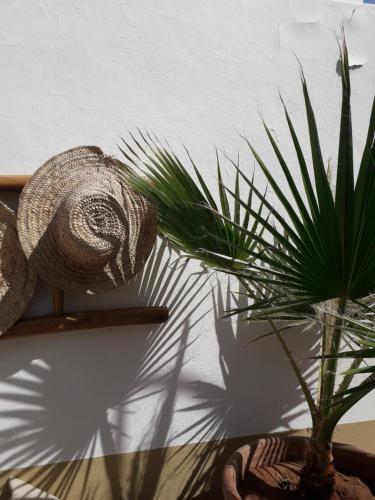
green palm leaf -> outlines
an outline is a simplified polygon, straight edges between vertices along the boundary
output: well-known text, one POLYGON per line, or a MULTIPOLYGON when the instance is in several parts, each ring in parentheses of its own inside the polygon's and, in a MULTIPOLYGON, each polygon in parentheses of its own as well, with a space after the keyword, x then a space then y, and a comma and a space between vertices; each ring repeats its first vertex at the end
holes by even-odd
MULTIPOLYGON (((222 171, 219 155, 217 153, 217 169, 216 200, 192 159, 187 152, 195 177, 191 175, 176 154, 151 134, 138 131, 138 135, 130 134, 130 140, 122 140, 121 150, 125 158, 123 165, 123 172, 126 179, 136 190, 141 192, 153 202, 156 207, 160 232, 188 257, 200 260, 209 266, 227 270, 236 270, 246 267, 255 256, 256 237, 261 237, 263 230, 258 231, 258 220, 251 214, 264 218, 263 214, 264 208, 261 202, 257 210, 252 210, 251 201, 253 196, 252 189, 249 187, 245 206, 235 199, 232 208, 223 184, 222 171)), ((235 174, 234 191, 239 195, 239 174, 235 174)))

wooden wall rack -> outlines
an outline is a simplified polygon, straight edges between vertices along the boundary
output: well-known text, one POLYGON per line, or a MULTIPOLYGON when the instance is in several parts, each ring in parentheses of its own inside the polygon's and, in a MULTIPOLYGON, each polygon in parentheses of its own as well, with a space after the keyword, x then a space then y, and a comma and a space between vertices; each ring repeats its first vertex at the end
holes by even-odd
MULTIPOLYGON (((68 331, 75 331, 127 325, 156 324, 165 322, 169 318, 169 313, 167 307, 147 307, 129 308, 99 311, 90 311, 70 313, 64 313, 64 292, 54 287, 52 291, 53 308, 54 314, 49 316, 37 317, 29 319, 22 319, 18 322, 4 334, 0 336, 0 340, 11 339, 17 337, 23 337, 37 334, 54 333, 60 333, 68 331)), ((25 175, 0 175, 0 191, 20 191, 24 186, 31 176, 25 175)))
POLYGON ((22 189, 31 176, 27 175, 0 175, 0 190, 5 191, 18 191, 22 190, 22 189))

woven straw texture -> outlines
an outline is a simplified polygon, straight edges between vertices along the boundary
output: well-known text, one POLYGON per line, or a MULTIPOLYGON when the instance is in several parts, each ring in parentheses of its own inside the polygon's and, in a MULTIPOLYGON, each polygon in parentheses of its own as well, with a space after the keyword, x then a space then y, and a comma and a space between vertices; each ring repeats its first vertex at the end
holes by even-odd
POLYGON ((21 247, 18 237, 16 223, 16 216, 6 205, 0 202, 0 335, 4 333, 20 318, 33 295, 36 283, 36 277, 28 264, 21 247))
POLYGON ((156 220, 153 205, 133 191, 126 184, 116 160, 104 155, 100 149, 94 146, 80 146, 57 155, 49 160, 34 173, 21 194, 18 212, 18 228, 21 245, 32 267, 47 283, 66 291, 95 293, 119 286, 129 280, 143 265, 150 253, 156 238, 156 220))

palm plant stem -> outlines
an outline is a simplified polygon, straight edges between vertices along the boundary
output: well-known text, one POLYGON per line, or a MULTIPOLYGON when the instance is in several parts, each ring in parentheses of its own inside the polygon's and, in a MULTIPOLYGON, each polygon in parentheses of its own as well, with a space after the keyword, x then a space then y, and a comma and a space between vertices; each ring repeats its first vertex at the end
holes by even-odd
POLYGON ((276 326, 274 320, 268 320, 283 350, 286 355, 290 365, 299 383, 309 408, 310 414, 311 414, 313 429, 317 426, 319 419, 319 412, 307 383, 299 367, 279 329, 276 326))
MULTIPOLYGON (((321 345, 322 355, 334 356, 339 352, 342 333, 342 314, 344 314, 347 302, 347 297, 329 300, 330 307, 333 307, 335 314, 329 312, 323 320, 322 329, 322 340, 321 345)), ((336 356, 331 358, 322 360, 319 381, 319 390, 318 407, 323 418, 328 414, 331 401, 334 394, 338 359, 336 356)))
POLYGON ((358 369, 362 363, 363 359, 362 357, 359 357, 354 359, 350 366, 349 371, 352 371, 352 373, 346 374, 343 378, 337 389, 337 393, 340 393, 348 389, 355 375, 355 374, 354 370, 358 369))
POLYGON ((322 442, 326 442, 332 439, 332 435, 335 427, 342 416, 348 411, 359 401, 370 392, 372 391, 375 383, 375 373, 372 373, 359 385, 363 387, 362 390, 358 390, 342 401, 338 407, 329 414, 324 420, 324 424, 320 431, 319 438, 322 442))

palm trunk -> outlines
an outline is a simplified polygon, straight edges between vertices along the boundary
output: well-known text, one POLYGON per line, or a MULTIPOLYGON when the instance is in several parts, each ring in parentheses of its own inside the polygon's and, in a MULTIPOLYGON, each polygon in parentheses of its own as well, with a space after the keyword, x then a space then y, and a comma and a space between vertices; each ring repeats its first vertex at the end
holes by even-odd
MULTIPOLYGON (((327 500, 331 498, 334 490, 335 482, 335 471, 332 452, 332 436, 334 427, 330 426, 326 418, 330 413, 330 408, 335 388, 337 364, 337 358, 322 360, 319 379, 318 415, 313 425, 313 431, 309 449, 306 456, 306 461, 301 473, 299 488, 300 492, 309 500, 327 500)), ((323 355, 335 355, 340 348, 342 319, 337 314, 342 314, 345 310, 347 299, 344 297, 327 301, 327 312, 322 315, 322 342, 321 351, 323 355)))
MULTIPOLYGON (((340 349, 342 319, 339 317, 344 313, 347 302, 346 296, 341 298, 333 299, 326 301, 327 311, 322 314, 322 338, 321 355, 334 355, 338 353, 340 349)), ((335 390, 336 374, 338 359, 335 358, 321 360, 321 367, 319 377, 319 386, 318 407, 321 417, 325 417, 329 414, 329 410, 335 390)))
POLYGON ((335 482, 335 470, 333 462, 332 447, 332 443, 328 441, 320 441, 316 439, 311 439, 310 443, 310 447, 307 453, 305 465, 301 473, 299 488, 300 492, 309 500, 326 500, 330 499, 333 493, 335 482))

